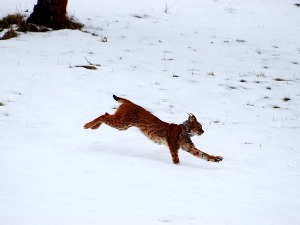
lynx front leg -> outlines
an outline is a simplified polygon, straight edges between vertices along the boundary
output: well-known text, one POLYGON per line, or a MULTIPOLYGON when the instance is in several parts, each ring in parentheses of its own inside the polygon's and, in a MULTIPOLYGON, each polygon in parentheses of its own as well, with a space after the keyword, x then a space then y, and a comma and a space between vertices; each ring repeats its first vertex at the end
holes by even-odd
POLYGON ((170 151, 172 158, 174 164, 179 164, 180 162, 178 154, 178 149, 176 150, 170 150, 170 151))
POLYGON ((201 158, 208 161, 217 162, 222 161, 223 157, 219 156, 216 156, 210 155, 198 149, 193 145, 195 144, 187 144, 182 147, 182 149, 199 158, 201 158))
POLYGON ((169 141, 168 140, 168 145, 172 159, 174 164, 179 164, 180 162, 178 154, 179 149, 179 145, 175 143, 173 143, 169 141))

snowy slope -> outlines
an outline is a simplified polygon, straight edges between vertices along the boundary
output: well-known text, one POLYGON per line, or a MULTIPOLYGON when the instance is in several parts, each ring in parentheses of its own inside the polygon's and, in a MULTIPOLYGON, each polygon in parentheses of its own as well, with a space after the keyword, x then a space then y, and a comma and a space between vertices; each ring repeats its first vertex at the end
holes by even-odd
MULTIPOLYGON (((254 224, 295 225, 300 223, 300 170, 299 165, 300 135, 300 29, 299 25, 300 9, 294 5, 297 1, 273 1, 267 0, 233 1, 159 1, 133 0, 129 2, 116 1, 70 0, 67 11, 84 23, 86 32, 63 30, 54 32, 21 34, 18 38, 0 42, 0 155, 0 225, 21 225, 154 224, 224 224, 235 225, 254 224), (202 122, 205 132, 203 136, 193 138, 195 145, 210 154, 223 156, 224 160, 217 164, 197 159, 185 152, 180 152, 181 165, 173 165, 167 148, 150 142, 135 128, 120 132, 104 125, 95 131, 82 129, 85 123, 106 112, 113 113, 118 104, 112 99, 112 94, 123 96, 143 106, 166 122, 181 123, 188 118, 186 113, 191 112, 202 122), (101 64, 97 71, 74 67, 87 64, 86 59, 93 63, 101 64)), ((19 11, 32 10, 36 0, 12 1, 1 3, 0 16, 19 11)))

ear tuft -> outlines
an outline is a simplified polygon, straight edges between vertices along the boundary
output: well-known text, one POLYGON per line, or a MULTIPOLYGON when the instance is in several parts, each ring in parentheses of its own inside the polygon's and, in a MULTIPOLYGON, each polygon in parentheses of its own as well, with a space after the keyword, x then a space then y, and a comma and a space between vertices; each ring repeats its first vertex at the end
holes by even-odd
POLYGON ((194 121, 193 120, 193 115, 190 113, 186 113, 189 115, 188 120, 190 122, 194 121))
POLYGON ((192 113, 188 113, 189 117, 188 119, 191 123, 193 120, 198 120, 196 118, 192 113))

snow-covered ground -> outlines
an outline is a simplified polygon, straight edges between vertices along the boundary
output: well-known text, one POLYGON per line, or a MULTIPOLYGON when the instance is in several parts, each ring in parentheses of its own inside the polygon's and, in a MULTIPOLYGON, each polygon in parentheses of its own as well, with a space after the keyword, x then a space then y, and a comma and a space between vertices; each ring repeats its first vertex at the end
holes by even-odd
MULTIPOLYGON (((84 23, 86 32, 64 30, 45 33, 28 33, 0 43, 0 225, 76 225, 117 224, 128 225, 137 224, 250 225, 257 224, 300 225, 300 25, 300 8, 294 5, 297 1, 283 0, 279 1, 263 0, 244 1, 236 0, 190 0, 186 1, 136 0, 127 1, 69 0, 68 12, 84 23), (181 151, 180 155, 181 165, 173 165, 167 147, 153 144, 135 128, 121 132, 104 125, 95 131, 82 129, 85 123, 106 112, 113 113, 118 104, 112 97, 112 93, 125 97, 146 108, 166 122, 181 123, 188 118, 186 113, 193 113, 203 124, 205 132, 203 136, 193 138, 195 145, 209 154, 224 156, 224 160, 219 163, 206 162, 181 151), (102 65, 96 70, 89 70, 75 66, 88 64, 86 59, 93 63, 102 65)), ((10 1, 1 2, 0 17, 5 16, 9 13, 32 11, 36 0, 10 1)))

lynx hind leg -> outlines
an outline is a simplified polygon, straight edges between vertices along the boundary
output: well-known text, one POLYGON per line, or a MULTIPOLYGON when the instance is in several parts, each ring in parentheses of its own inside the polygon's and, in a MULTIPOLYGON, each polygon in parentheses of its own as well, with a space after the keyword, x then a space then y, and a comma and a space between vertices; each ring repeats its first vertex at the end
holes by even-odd
POLYGON ((84 129, 89 129, 90 128, 91 129, 95 129, 99 128, 102 123, 103 122, 101 122, 97 120, 98 118, 90 122, 85 124, 84 127, 84 129))
POLYGON ((83 127, 87 129, 89 128, 93 129, 97 129, 102 123, 104 123, 109 126, 110 126, 119 130, 125 130, 132 126, 131 125, 123 120, 121 120, 120 116, 116 115, 111 115, 107 113, 105 113, 105 114, 88 123, 83 127))
POLYGON ((84 125, 84 128, 87 129, 91 128, 92 129, 96 129, 100 127, 103 121, 102 121, 104 117, 109 115, 110 114, 106 113, 105 114, 89 122, 84 125))
POLYGON ((90 128, 93 129, 98 129, 101 125, 103 123, 99 123, 97 124, 90 128))

